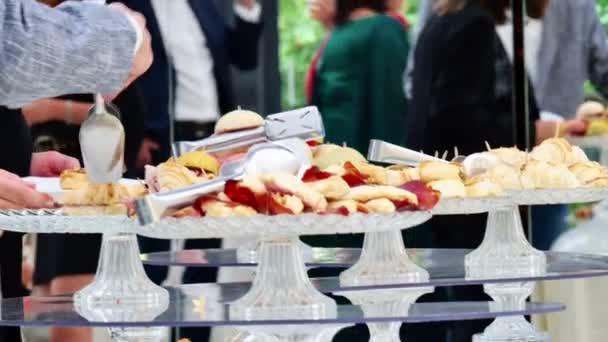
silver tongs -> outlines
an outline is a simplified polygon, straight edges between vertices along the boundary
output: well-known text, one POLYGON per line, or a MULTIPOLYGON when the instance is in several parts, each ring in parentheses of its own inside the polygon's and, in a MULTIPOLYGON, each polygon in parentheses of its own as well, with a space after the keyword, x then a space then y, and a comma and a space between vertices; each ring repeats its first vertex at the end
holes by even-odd
POLYGON ((230 133, 215 135, 205 139, 197 141, 185 141, 173 143, 173 156, 178 157, 189 152, 196 150, 204 150, 209 153, 227 152, 232 150, 245 148, 254 144, 291 138, 299 138, 306 141, 311 140, 315 140, 324 138, 325 132, 322 118, 317 107, 312 106, 303 108, 275 114, 269 115, 265 118, 265 122, 262 127, 230 133))
POLYGON ((281 141, 257 144, 250 148, 247 154, 244 158, 223 164, 217 178, 203 183, 163 193, 150 194, 135 202, 139 223, 145 225, 157 222, 164 217, 192 204, 198 198, 204 195, 221 191, 228 180, 239 180, 245 175, 262 175, 272 173, 287 173, 301 176, 310 166, 306 152, 306 143, 299 139, 289 139, 281 141))
POLYGON ((379 140, 372 139, 369 144, 367 160, 371 161, 390 164, 406 165, 416 167, 422 162, 427 161, 433 161, 446 162, 445 160, 418 152, 396 145, 379 140))

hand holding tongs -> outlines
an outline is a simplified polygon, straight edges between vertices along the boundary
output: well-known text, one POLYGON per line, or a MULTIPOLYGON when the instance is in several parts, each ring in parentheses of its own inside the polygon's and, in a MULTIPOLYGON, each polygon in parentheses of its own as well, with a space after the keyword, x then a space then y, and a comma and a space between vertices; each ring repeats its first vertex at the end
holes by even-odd
POLYGON ((321 115, 316 107, 312 106, 286 112, 270 115, 265 118, 264 126, 252 129, 230 133, 226 133, 212 136, 203 140, 187 142, 188 141, 176 142, 173 146, 173 155, 176 157, 195 150, 204 150, 209 153, 225 152, 236 149, 241 149, 258 143, 281 140, 291 138, 299 138, 303 140, 315 140, 324 138, 325 132, 321 115))

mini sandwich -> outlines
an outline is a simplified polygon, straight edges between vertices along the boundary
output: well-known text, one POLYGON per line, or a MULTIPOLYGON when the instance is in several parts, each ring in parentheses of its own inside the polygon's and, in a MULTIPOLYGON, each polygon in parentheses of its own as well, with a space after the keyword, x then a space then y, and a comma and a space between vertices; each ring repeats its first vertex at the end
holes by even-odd
POLYGON ((460 165, 445 162, 425 161, 420 164, 419 169, 420 176, 421 180, 425 183, 441 180, 460 180, 460 165))
POLYGON ((497 184, 489 180, 477 180, 479 181, 468 182, 466 185, 466 191, 467 197, 475 198, 484 197, 490 197, 499 196, 503 194, 503 189, 497 184))
POLYGON ((387 199, 394 202, 402 203, 406 202, 414 206, 418 206, 418 201, 417 196, 413 193, 403 189, 390 186, 363 185, 357 187, 351 188, 349 192, 344 198, 348 200, 352 200, 363 203, 378 199, 387 199))
POLYGON ((87 183, 78 189, 66 191, 62 198, 61 204, 65 211, 69 215, 125 215, 128 213, 127 204, 138 198, 144 196, 147 192, 144 185, 127 186, 122 184, 93 184, 87 183))
POLYGON ((547 163, 543 161, 532 160, 527 163, 522 171, 521 178, 522 187, 526 189, 566 189, 575 188, 581 186, 581 183, 578 179, 575 174, 570 171, 565 165, 555 165, 547 163))
POLYGON ((199 178, 195 172, 180 164, 174 161, 170 161, 160 164, 156 167, 146 166, 145 173, 145 180, 148 187, 152 193, 170 191, 198 183, 199 182, 199 178))
POLYGON ((75 169, 73 170, 67 170, 62 172, 60 176, 60 185, 62 189, 67 190, 72 190, 80 188, 88 184, 88 180, 85 169, 75 169))
POLYGON ((588 161, 588 159, 584 152, 578 146, 572 146, 569 142, 562 138, 552 138, 544 141, 539 145, 535 147, 529 155, 531 159, 537 160, 556 165, 564 165, 568 166, 576 163, 588 161))
POLYGON ((297 177, 293 175, 278 173, 276 174, 265 175, 261 177, 261 181, 265 184, 266 188, 269 193, 278 193, 282 195, 289 195, 297 197, 303 202, 304 206, 308 207, 314 212, 324 212, 327 207, 327 201, 323 195, 309 186, 297 177))
POLYGON ((364 156, 354 149, 330 144, 323 144, 313 148, 313 165, 319 167, 319 169, 324 170, 333 166, 340 166, 347 162, 350 162, 354 164, 361 163, 368 163, 364 156))
POLYGON ((264 125, 264 119, 258 114, 252 111, 238 109, 238 110, 233 111, 226 114, 221 117, 216 124, 215 129, 215 134, 219 134, 239 131, 242 130, 252 129, 260 127, 264 125))
POLYGON ((504 148, 493 149, 487 152, 489 154, 495 156, 499 160, 515 169, 520 170, 528 160, 528 156, 526 152, 520 150, 516 147, 508 148, 504 148))
POLYGON ((576 115, 577 119, 586 120, 590 120, 599 118, 603 117, 606 109, 602 103, 595 101, 587 101, 580 105, 577 109, 576 115))
POLYGON ((449 179, 444 179, 442 180, 438 180, 427 183, 428 186, 434 190, 440 192, 442 198, 463 198, 467 196, 467 194, 465 186, 461 180, 449 179))
POLYGON ((570 171, 575 174, 578 179, 584 186, 591 187, 603 187, 608 186, 608 174, 605 168, 600 164, 596 162, 584 162, 575 164, 569 167, 570 171))

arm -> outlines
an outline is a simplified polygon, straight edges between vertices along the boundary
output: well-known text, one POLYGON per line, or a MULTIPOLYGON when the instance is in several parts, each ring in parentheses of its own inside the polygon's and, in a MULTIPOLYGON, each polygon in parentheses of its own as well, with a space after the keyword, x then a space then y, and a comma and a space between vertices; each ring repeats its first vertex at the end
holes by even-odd
POLYGON ((370 139, 381 139, 399 145, 405 145, 406 119, 407 110, 405 97, 403 93, 403 82, 402 73, 406 66, 409 47, 406 36, 401 26, 396 21, 393 27, 383 27, 376 30, 371 43, 370 54, 370 65, 367 71, 369 76, 369 101, 370 139))
POLYGON ((75 124, 79 125, 85 120, 92 105, 91 103, 80 102, 76 101, 60 99, 41 99, 43 100, 38 100, 22 108, 23 114, 29 126, 30 126, 51 121, 62 121, 68 124, 75 124))
POLYGON ((585 14, 580 16, 591 21, 586 44, 590 50, 589 54, 588 69, 589 77, 592 82, 597 88, 604 98, 608 98, 608 38, 604 28, 596 11, 595 1, 585 1, 589 4, 586 7, 585 14))
POLYGON ((256 1, 252 6, 247 6, 241 3, 235 3, 235 9, 236 15, 234 28, 227 27, 228 46, 230 62, 242 70, 251 70, 257 67, 258 61, 259 40, 261 35, 262 25, 260 22, 261 16, 261 7, 256 1), (249 11, 252 12, 245 16, 241 15, 249 11), (254 12, 257 5, 257 16, 254 12), (242 9, 237 10, 238 6, 242 9))
POLYGON ((94 4, 67 3, 55 9, 31 1, 21 0, 2 0, 0 6, 0 103, 16 107, 29 103, 35 99, 53 97, 66 93, 75 93, 98 92, 109 94, 119 90, 127 78, 133 62, 133 53, 136 42, 136 31, 125 15, 117 11, 94 4))

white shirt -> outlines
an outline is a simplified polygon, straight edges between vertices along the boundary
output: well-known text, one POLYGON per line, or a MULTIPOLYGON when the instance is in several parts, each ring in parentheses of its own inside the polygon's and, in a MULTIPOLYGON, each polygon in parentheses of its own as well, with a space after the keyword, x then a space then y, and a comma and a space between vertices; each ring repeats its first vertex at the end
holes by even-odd
MULTIPOLYGON (((539 54, 542 41, 543 29, 543 24, 541 20, 537 19, 527 18, 525 29, 524 44, 525 42, 525 56, 526 68, 533 85, 536 85, 538 74, 538 70, 539 54)), ((505 24, 497 25, 496 30, 507 53, 512 62, 513 58, 513 28, 512 23, 509 18, 505 24)))
MULTIPOLYGON (((215 122, 220 116, 218 92, 213 72, 214 62, 210 51, 206 44, 206 37, 198 21, 187 0, 151 0, 156 16, 167 54, 172 58, 176 81, 175 94, 175 121, 193 121, 202 123, 215 122)), ((243 20, 251 22, 259 22, 261 14, 261 6, 257 3, 251 10, 237 3, 235 3, 235 11, 243 20)))

